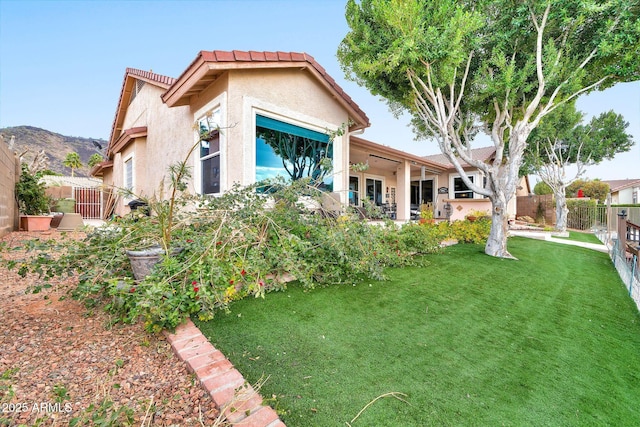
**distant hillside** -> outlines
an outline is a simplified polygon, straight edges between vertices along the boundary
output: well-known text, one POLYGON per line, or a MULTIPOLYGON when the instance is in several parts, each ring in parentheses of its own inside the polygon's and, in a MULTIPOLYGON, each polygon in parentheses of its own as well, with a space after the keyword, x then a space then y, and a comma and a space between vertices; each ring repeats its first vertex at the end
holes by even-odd
POLYGON ((103 154, 106 149, 107 141, 100 139, 66 136, 43 129, 30 126, 18 126, 14 127, 0 128, 0 135, 4 136, 4 141, 8 144, 13 136, 15 136, 15 142, 14 151, 21 153, 26 149, 30 150, 25 156, 26 161, 30 161, 36 153, 44 149, 49 159, 48 169, 63 175, 71 175, 71 170, 63 165, 63 162, 68 153, 73 152, 78 153, 84 165, 82 169, 73 171, 76 176, 89 176, 89 170, 87 163, 91 155, 97 153, 103 154), (95 141, 102 146, 103 152, 99 151, 92 141, 95 141))

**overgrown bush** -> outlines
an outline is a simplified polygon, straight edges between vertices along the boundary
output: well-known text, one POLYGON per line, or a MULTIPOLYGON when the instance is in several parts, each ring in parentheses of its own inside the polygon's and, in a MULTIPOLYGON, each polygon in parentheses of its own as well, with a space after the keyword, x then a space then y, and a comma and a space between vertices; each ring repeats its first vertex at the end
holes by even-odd
POLYGON ((357 215, 344 214, 334 218, 319 207, 320 191, 302 179, 291 185, 279 185, 269 196, 257 194, 254 187, 236 188, 218 198, 195 198, 186 196, 178 203, 171 232, 171 248, 180 250, 164 257, 145 280, 134 281, 126 251, 139 249, 157 242, 165 227, 156 215, 148 216, 134 212, 90 233, 82 240, 64 239, 28 242, 28 249, 33 250, 33 258, 12 265, 23 275, 29 272, 39 274, 45 282, 54 277, 76 276, 79 282, 72 295, 90 306, 102 306, 112 314, 115 321, 132 323, 142 318, 148 331, 158 331, 164 328, 172 329, 192 314, 204 320, 212 318, 217 310, 227 310, 232 301, 249 296, 264 297, 267 292, 286 288, 286 280, 297 280, 307 287, 353 282, 365 278, 383 279, 385 267, 413 264, 419 259, 411 255, 438 250, 442 232, 411 224, 398 228, 391 222, 381 225, 373 225, 358 219, 357 215), (57 253, 54 258, 46 254, 57 253))
POLYGON ((445 221, 434 224, 426 223, 421 224, 420 227, 429 231, 427 232, 440 242, 447 239, 454 239, 461 243, 471 243, 478 244, 485 243, 489 235, 491 226, 491 218, 488 216, 482 216, 474 221, 464 220, 460 220, 450 223, 445 221))

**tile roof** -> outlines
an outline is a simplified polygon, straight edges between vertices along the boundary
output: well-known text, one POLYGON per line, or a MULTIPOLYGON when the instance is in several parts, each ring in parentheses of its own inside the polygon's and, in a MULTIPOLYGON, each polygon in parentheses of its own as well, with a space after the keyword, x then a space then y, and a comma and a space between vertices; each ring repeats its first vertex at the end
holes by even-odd
POLYGON ((167 89, 177 80, 174 78, 154 73, 151 71, 147 71, 131 68, 126 68, 121 90, 112 126, 109 145, 110 147, 114 144, 116 139, 121 135, 116 133, 122 125, 121 121, 124 119, 124 111, 125 111, 132 93, 133 80, 138 79, 155 85, 167 89))
MULTIPOLYGON (((486 147, 482 147, 471 150, 472 158, 486 162, 490 160, 494 155, 496 151, 495 146, 488 146, 486 147)), ((443 165, 450 169, 454 167, 444 154, 437 154, 433 155, 425 156, 425 158, 429 160, 443 165)), ((470 166, 465 162, 461 160, 461 166, 464 167, 470 166)))
POLYGON ((173 84, 177 80, 171 77, 154 73, 153 74, 153 70, 147 71, 131 68, 127 68, 126 71, 125 76, 129 76, 128 75, 141 78, 147 81, 158 84, 167 88, 173 84))
POLYGON ((601 182, 607 183, 610 188, 610 192, 614 193, 630 187, 640 187, 640 179, 629 179, 625 180, 604 180, 601 182))
MULTIPOLYGON (((194 90, 202 90, 198 85, 198 80, 205 79, 206 74, 214 74, 215 70, 220 71, 236 68, 285 68, 302 67, 308 69, 331 91, 336 95, 336 99, 349 111, 357 123, 350 130, 366 128, 371 125, 367 115, 312 56, 306 53, 291 52, 249 51, 241 51, 237 50, 227 51, 213 50, 215 51, 200 51, 197 56, 178 79, 174 81, 162 98, 170 106, 188 104, 186 97, 194 90), (209 69, 206 73, 200 70, 204 65, 208 65, 209 69)), ((209 84, 212 79, 210 75, 206 80, 209 84)))

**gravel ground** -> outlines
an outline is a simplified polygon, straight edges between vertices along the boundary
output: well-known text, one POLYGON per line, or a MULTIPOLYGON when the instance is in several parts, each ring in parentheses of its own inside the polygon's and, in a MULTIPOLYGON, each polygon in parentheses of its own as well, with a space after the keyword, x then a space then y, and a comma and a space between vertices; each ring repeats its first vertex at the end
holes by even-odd
MULTIPOLYGON (((141 324, 107 327, 108 315, 99 310, 89 314, 83 305, 67 296, 67 291, 75 284, 71 281, 59 282, 37 294, 25 292, 29 287, 39 284, 37 277, 20 278, 15 271, 9 271, 0 265, 0 426, 36 425, 67 426, 75 417, 78 426, 97 425, 128 425, 126 414, 133 418, 132 426, 215 426, 218 412, 210 397, 176 357, 163 336, 153 336, 145 333, 141 324), (110 419, 108 424, 99 423, 110 419)), ((0 239, 12 246, 18 245, 21 240, 36 238, 63 238, 56 230, 42 233, 15 232, 0 239)), ((24 253, 6 250, 1 256, 5 259, 24 259, 24 253)))

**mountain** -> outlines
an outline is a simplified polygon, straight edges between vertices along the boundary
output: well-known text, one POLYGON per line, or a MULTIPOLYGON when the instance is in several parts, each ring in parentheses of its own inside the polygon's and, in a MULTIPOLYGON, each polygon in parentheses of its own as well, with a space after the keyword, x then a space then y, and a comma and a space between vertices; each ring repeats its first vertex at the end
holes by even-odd
POLYGON ((28 149, 28 153, 24 156, 25 162, 30 162, 38 151, 44 150, 49 160, 48 169, 54 172, 71 176, 71 169, 63 165, 64 160, 69 152, 78 152, 84 167, 74 171, 74 176, 89 176, 89 169, 87 163, 91 155, 96 153, 103 154, 106 150, 108 142, 102 139, 67 136, 32 126, 17 126, 15 127, 0 128, 0 134, 4 139, 5 143, 9 144, 11 137, 15 135, 15 143, 13 150, 17 153, 21 153, 28 149), (102 147, 102 152, 94 145, 94 141, 102 147))

